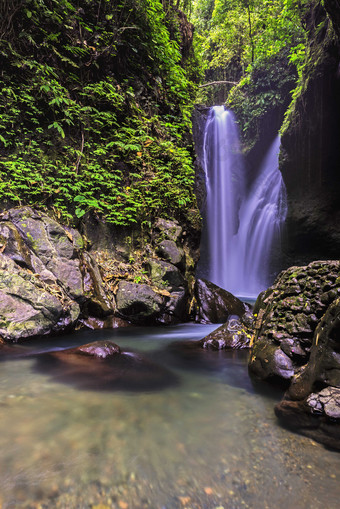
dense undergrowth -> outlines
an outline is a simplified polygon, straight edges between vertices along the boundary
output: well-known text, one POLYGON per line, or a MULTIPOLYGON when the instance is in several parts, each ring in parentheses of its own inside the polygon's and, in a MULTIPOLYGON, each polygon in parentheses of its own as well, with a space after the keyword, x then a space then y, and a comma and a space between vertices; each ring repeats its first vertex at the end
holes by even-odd
POLYGON ((185 39, 185 29, 190 32, 190 25, 169 0, 46 0, 4 0, 0 7, 0 197, 3 206, 27 204, 50 209, 62 220, 71 222, 91 211, 116 225, 150 222, 157 215, 181 217, 189 207, 194 207, 192 149, 188 135, 190 131, 190 112, 195 86, 188 76, 195 74, 195 62, 185 39))
POLYGON ((250 150, 258 140, 266 115, 276 109, 282 119, 291 99, 300 93, 296 83, 306 67, 306 28, 304 16, 313 0, 1 0, 0 10, 0 202, 3 207, 25 204, 47 208, 63 221, 74 223, 91 212, 115 225, 150 224, 157 215, 185 220, 197 217, 194 192, 193 150, 191 136, 191 111, 194 103, 219 104, 226 102, 235 112, 239 122, 245 151, 250 150), (231 83, 197 89, 200 82, 225 80, 231 83), (182 10, 196 26, 193 44, 194 29, 182 10))

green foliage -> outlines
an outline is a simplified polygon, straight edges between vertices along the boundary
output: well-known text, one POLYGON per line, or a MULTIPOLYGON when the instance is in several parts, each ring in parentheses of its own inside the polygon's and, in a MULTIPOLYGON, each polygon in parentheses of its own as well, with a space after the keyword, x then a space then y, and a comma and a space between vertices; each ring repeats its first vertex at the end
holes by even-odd
POLYGON ((296 79, 295 69, 292 64, 288 64, 287 54, 281 50, 281 53, 265 60, 256 61, 252 67, 250 72, 242 79, 238 85, 232 88, 228 98, 228 107, 232 108, 238 119, 241 129, 241 133, 245 152, 249 151, 259 139, 263 119, 269 114, 274 111, 280 111, 283 119, 283 114, 289 103, 290 99, 290 92, 294 88, 296 79))
POLYGON ((180 50, 181 35, 176 14, 165 0, 126 0, 121 3, 111 0, 94 1, 90 0, 6 0, 6 5, 0 8, 0 13, 7 19, 1 24, 0 61, 2 71, 0 81, 0 200, 9 205, 26 203, 39 207, 51 207, 60 218, 71 222, 90 211, 100 215, 113 224, 122 225, 152 220, 156 215, 180 217, 188 207, 194 206, 192 148, 186 147, 190 124, 190 112, 195 86, 189 79, 180 50))
MULTIPOLYGON (((305 49, 305 34, 300 19, 300 9, 306 0, 197 0, 194 15, 198 18, 203 15, 205 19, 197 19, 197 32, 195 42, 196 52, 200 56, 205 72, 205 81, 226 80, 238 82, 246 77, 251 75, 254 69, 265 66, 269 69, 275 58, 284 55, 287 61, 287 68, 292 63, 296 68, 303 64, 305 49)), ((198 101, 213 103, 219 95, 214 93, 217 89, 203 89, 198 101)), ((225 86, 224 100, 231 89, 232 85, 225 86)))

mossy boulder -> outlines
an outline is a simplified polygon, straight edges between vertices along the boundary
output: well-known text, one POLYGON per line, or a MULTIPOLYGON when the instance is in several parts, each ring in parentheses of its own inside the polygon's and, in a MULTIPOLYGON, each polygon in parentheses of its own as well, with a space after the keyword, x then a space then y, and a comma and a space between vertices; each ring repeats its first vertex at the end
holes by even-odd
POLYGON ((172 291, 186 286, 186 282, 183 276, 177 267, 170 263, 161 260, 153 259, 149 259, 146 264, 146 267, 149 273, 149 277, 154 285, 161 289, 166 289, 172 291))
POLYGON ((165 240, 161 241, 157 248, 157 254, 163 259, 171 264, 183 269, 185 264, 185 258, 183 249, 177 246, 173 240, 169 240, 165 239, 165 240))
POLYGON ((78 304, 65 296, 61 298, 57 285, 48 286, 35 275, 17 266, 14 261, 0 254, 0 335, 5 341, 16 342, 34 336, 44 335, 61 330, 74 325, 79 317, 80 309, 78 304))
POLYGON ((338 297, 328 308, 315 330, 309 362, 293 376, 291 384, 282 401, 276 406, 275 411, 280 421, 290 428, 333 448, 340 450, 340 322, 340 300, 338 297))
POLYGON ((317 261, 303 267, 291 267, 279 275, 273 286, 260 295, 255 305, 254 312, 256 316, 253 348, 249 366, 250 371, 261 379, 275 378, 287 382, 309 361, 314 334, 322 317, 340 292, 340 261, 317 261))
POLYGON ((151 289, 149 285, 131 283, 127 281, 121 281, 119 284, 116 299, 117 312, 124 318, 134 323, 153 323, 158 319, 164 303, 164 297, 151 289))

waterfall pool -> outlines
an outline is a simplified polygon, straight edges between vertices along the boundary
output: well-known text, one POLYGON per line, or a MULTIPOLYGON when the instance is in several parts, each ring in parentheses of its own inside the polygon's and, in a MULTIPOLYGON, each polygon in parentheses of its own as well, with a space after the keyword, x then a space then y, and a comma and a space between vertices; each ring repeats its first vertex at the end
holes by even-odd
POLYGON ((223 509, 308 508, 336 509, 340 504, 340 454, 329 450, 307 438, 291 433, 278 425, 272 408, 282 395, 267 385, 254 386, 248 376, 246 352, 200 352, 192 357, 176 354, 167 346, 174 341, 200 339, 217 326, 185 324, 171 327, 147 328, 130 328, 106 331, 81 331, 72 335, 37 341, 26 347, 27 352, 66 348, 101 339, 111 339, 123 349, 128 348, 141 352, 158 364, 165 366, 177 377, 177 383, 151 392, 78 390, 75 386, 65 384, 63 379, 38 370, 36 359, 28 357, 1 361, 0 395, 1 416, 0 431, 0 509, 15 508, 116 509, 223 509))

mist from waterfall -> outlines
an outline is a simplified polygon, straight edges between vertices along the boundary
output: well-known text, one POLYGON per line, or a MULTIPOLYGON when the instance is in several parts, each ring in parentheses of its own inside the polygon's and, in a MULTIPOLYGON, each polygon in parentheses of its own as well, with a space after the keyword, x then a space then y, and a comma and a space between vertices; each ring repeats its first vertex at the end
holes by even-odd
POLYGON ((249 188, 240 147, 238 130, 234 115, 222 106, 216 106, 211 109, 206 123, 204 135, 203 159, 206 182, 207 197, 201 246, 201 258, 198 271, 201 276, 236 295, 247 298, 254 298, 271 283, 270 276, 271 254, 274 244, 280 242, 281 228, 287 214, 286 193, 281 173, 278 168, 278 158, 280 147, 279 136, 275 139, 261 165, 257 176, 249 188))

